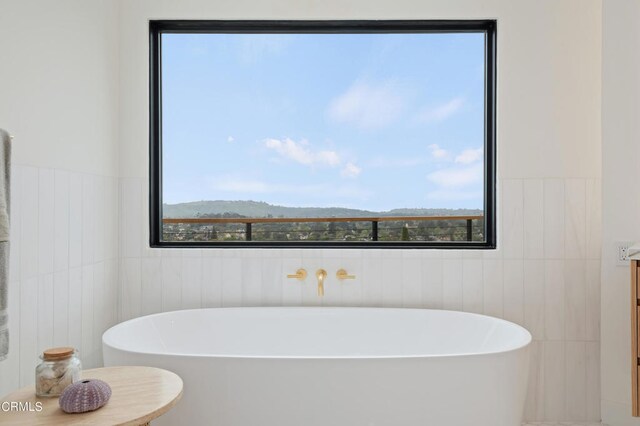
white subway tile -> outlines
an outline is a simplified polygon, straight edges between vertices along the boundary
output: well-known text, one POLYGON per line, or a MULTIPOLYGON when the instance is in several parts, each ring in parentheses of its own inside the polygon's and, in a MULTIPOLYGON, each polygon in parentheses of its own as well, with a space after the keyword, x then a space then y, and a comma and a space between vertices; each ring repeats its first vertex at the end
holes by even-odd
POLYGON ((523 260, 511 259, 504 259, 503 264, 504 294, 503 298, 504 302, 503 311, 504 309, 504 319, 514 322, 521 325, 524 323, 524 269, 523 260))
POLYGON ((38 246, 38 194, 39 174, 36 168, 28 167, 24 167, 21 179, 21 192, 20 243, 20 278, 24 285, 25 279, 36 277, 38 273, 38 255, 39 251, 38 246))
POLYGON ((545 337, 549 340, 564 340, 565 322, 565 284, 564 261, 560 260, 545 260, 545 337))
POLYGON ((544 238, 544 256, 548 259, 564 259, 565 249, 565 196, 564 181, 560 179, 546 179, 544 182, 544 228, 543 232, 544 238))
POLYGON ((95 176, 91 175, 83 175, 82 178, 82 266, 92 265, 95 261, 94 251, 96 235, 95 220, 95 205, 97 197, 95 185, 95 176))
MULTIPOLYGON (((93 184, 94 202, 92 207, 93 213, 93 243, 94 262, 103 262, 106 258, 105 242, 107 231, 106 225, 107 209, 107 202, 108 196, 106 178, 99 176, 93 178, 93 184)), ((113 231, 117 232, 117 229, 113 231)))
MULTIPOLYGON (((54 254, 53 252, 54 263, 53 267, 55 272, 68 270, 69 264, 70 208, 70 190, 69 173, 65 171, 55 170, 54 175, 54 222, 53 226, 54 232, 54 254)), ((112 232, 117 232, 117 229, 113 229, 112 232)))
POLYGON ((565 260, 565 340, 585 340, 586 336, 586 264, 584 260, 565 260))
POLYGON ((51 274, 54 269, 54 198, 55 194, 54 187, 54 173, 52 169, 39 169, 38 200, 38 268, 39 274, 51 274))
MULTIPOLYGON (((20 297, 20 311, 19 315, 20 327, 20 338, 18 344, 22 359, 28 362, 30 360, 35 363, 38 355, 42 350, 47 348, 38 347, 37 337, 38 323, 38 276, 33 276, 26 279, 21 282, 20 297)), ((34 383, 34 370, 21 365, 20 378, 20 386, 25 386, 34 383)))
POLYGON ((262 263, 261 268, 262 278, 261 276, 262 287, 261 304, 264 306, 278 306, 282 305, 283 291, 283 281, 282 277, 285 275, 282 269, 282 260, 280 250, 274 250, 275 253, 268 253, 272 255, 277 254, 277 257, 262 257, 261 261, 262 263))
POLYGON ((258 252, 254 253, 243 253, 242 268, 239 272, 241 279, 242 298, 241 301, 243 306, 260 306, 262 294, 262 260, 258 252))
POLYGON ((373 249, 364 251, 362 279, 363 304, 366 306, 379 307, 382 303, 383 284, 381 279, 382 273, 382 266, 381 262, 382 254, 382 250, 373 249))
POLYGON ((501 181, 502 183, 502 215, 501 215, 503 235, 503 258, 521 259, 523 256, 524 233, 523 212, 524 205, 523 200, 523 182, 519 179, 505 179, 501 181))
POLYGON ((53 274, 46 274, 38 277, 37 315, 37 328, 35 329, 37 336, 37 347, 44 349, 53 347, 54 304, 54 299, 53 274))
POLYGON ((82 175, 78 173, 70 173, 69 178, 69 267, 74 268, 82 266, 82 203, 82 175))
POLYGON ((484 259, 483 264, 483 273, 484 309, 484 314, 502 318, 504 314, 503 303, 504 290, 503 269, 503 263, 502 259, 484 259))
POLYGON ((182 257, 182 292, 181 309, 193 309, 200 308, 202 304, 202 261, 201 257, 182 257))
POLYGON ((119 281, 119 259, 114 258, 106 261, 105 274, 105 281, 107 288, 106 294, 110 303, 106 306, 109 306, 108 312, 105 313, 109 320, 108 325, 111 326, 119 322, 120 303, 119 296, 120 292, 119 281))
POLYGON ((120 202, 119 204, 120 190, 119 179, 115 178, 109 178, 107 182, 107 214, 105 222, 106 224, 106 231, 104 244, 105 248, 105 254, 108 259, 118 258, 120 245, 120 202))
POLYGON ((523 254, 526 259, 540 259, 544 257, 544 198, 543 181, 539 179, 527 179, 523 181, 523 200, 524 208, 523 213, 524 233, 524 249, 523 254))
POLYGON ((483 278, 482 259, 463 259, 462 263, 463 267, 463 310, 469 312, 481 313, 484 311, 483 278))
POLYGON ((94 347, 94 305, 93 301, 94 281, 94 265, 82 266, 82 285, 81 308, 81 327, 82 339, 81 352, 83 354, 83 367, 88 368, 92 368, 97 367, 97 352, 100 348, 94 347))
POLYGON ((544 392, 545 420, 554 421, 562 421, 566 419, 566 407, 565 403, 566 399, 565 350, 565 343, 560 341, 546 341, 544 344, 544 392))
POLYGON ((106 289, 105 274, 106 267, 104 262, 99 262, 93 265, 93 344, 95 356, 93 360, 96 366, 102 366, 102 346, 101 337, 104 332, 108 328, 107 324, 107 320, 105 312, 108 308, 107 303, 107 299, 105 296, 106 289))
MULTIPOLYGON (((68 331, 69 345, 79 350, 81 349, 82 343, 82 272, 82 268, 79 267, 69 269, 69 288, 68 319, 68 331)), ((85 354, 80 353, 81 359, 85 354)))
MULTIPOLYGON (((182 275, 182 265, 181 258, 169 257, 162 257, 161 261, 162 277, 162 311, 171 311, 180 309, 182 303, 181 299, 182 295, 182 275)), ((233 262, 227 262, 230 264, 233 262)))
POLYGON ((566 391, 565 389, 566 413, 565 418, 574 421, 587 421, 586 390, 587 383, 586 362, 586 351, 585 342, 566 341, 566 352, 565 375, 566 391))
POLYGON ((526 260, 524 262, 524 325, 531 333, 534 339, 539 340, 544 340, 545 336, 545 264, 543 260, 536 259, 526 260))
POLYGON ((142 189, 140 179, 122 179, 120 189, 120 201, 121 205, 120 212, 120 221, 121 255, 124 257, 140 257, 142 244, 143 232, 145 221, 142 217, 142 189))
POLYGON ((53 345, 57 347, 68 345, 69 300, 69 269, 64 269, 55 272, 53 278, 53 304, 54 308, 53 315, 53 345))
POLYGON ((600 408, 601 391, 600 378, 600 368, 601 364, 600 357, 600 342, 586 342, 585 346, 586 366, 586 381, 585 385, 586 395, 586 420, 592 422, 600 421, 601 417, 600 408))
POLYGON ((423 286, 422 291, 422 306, 425 308, 438 309, 442 309, 443 305, 443 266, 442 259, 427 258, 422 263, 423 286))
POLYGON ((586 182, 586 215, 585 219, 586 223, 586 257, 590 259, 600 259, 601 255, 602 220, 602 208, 601 179, 588 179, 586 182))
POLYGON ((593 341, 600 341, 600 307, 601 303, 600 270, 600 260, 594 260, 590 259, 586 261, 586 334, 585 339, 593 341))
POLYGON ((382 296, 381 305, 387 307, 402 307, 403 299, 403 294, 401 273, 402 269, 402 259, 399 255, 399 253, 392 253, 384 252, 381 259, 382 273, 378 278, 381 282, 382 288, 382 296))
POLYGON ((140 276, 142 297, 141 304, 141 315, 145 315, 162 312, 162 266, 160 257, 153 257, 151 258, 141 258, 141 278, 140 276))
POLYGON ((190 248, 183 248, 185 249, 180 249, 183 258, 201 258, 202 256, 202 252, 204 252, 200 249, 190 248))
MULTIPOLYGON (((6 359, 0 363, 0 376, 3 380, 0 380, 0 395, 5 395, 20 387, 21 365, 20 338, 20 291, 21 283, 17 281, 9 282, 8 305, 8 310, 9 320, 8 325, 10 337, 10 347, 8 355, 6 359)), ((29 359, 33 359, 29 353, 28 355, 29 359)))
POLYGON ((586 255, 586 184, 584 179, 567 179, 565 182, 565 258, 570 259, 584 259, 586 255))
MULTIPOLYGON (((406 308, 418 308, 422 306, 423 273, 421 259, 414 257, 408 257, 405 255, 402 260, 402 273, 401 277, 402 297, 402 306, 406 308)), ((395 285, 392 283, 387 283, 387 285, 395 285)))
POLYGON ((141 315, 141 305, 144 298, 142 292, 141 267, 140 259, 136 258, 123 258, 121 261, 121 286, 122 304, 121 319, 124 320, 135 318, 141 315))
POLYGON ((222 279, 221 275, 222 265, 222 259, 219 257, 206 256, 203 258, 202 269, 202 306, 205 308, 215 308, 221 306, 222 279))
POLYGON ((443 308, 450 310, 462 310, 463 306, 463 284, 462 263, 462 259, 443 259, 442 263, 443 277, 443 308))
POLYGON ((226 258, 222 264, 222 306, 225 307, 242 306, 242 273, 243 269, 242 260, 238 258, 226 258))
POLYGON ((545 413, 544 409, 545 405, 544 380, 545 369, 544 368, 544 342, 540 341, 532 341, 530 348, 530 357, 528 385, 524 416, 526 420, 530 421, 541 420, 545 419, 545 413))
POLYGON ((24 196, 22 189, 22 167, 18 166, 14 166, 12 170, 11 181, 11 196, 10 240, 9 277, 9 282, 20 282, 21 258, 21 243, 22 239, 21 232, 21 200, 24 196))
POLYGON ((442 251, 442 259, 462 259, 464 251, 464 250, 451 249, 446 249, 442 251))

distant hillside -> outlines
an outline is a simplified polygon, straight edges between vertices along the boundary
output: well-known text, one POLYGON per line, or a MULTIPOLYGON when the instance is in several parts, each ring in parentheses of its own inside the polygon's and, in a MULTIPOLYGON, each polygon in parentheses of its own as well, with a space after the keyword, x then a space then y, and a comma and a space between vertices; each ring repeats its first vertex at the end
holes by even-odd
POLYGON ((165 218, 190 218, 203 216, 224 215, 224 214, 251 217, 355 217, 382 216, 429 216, 448 215, 452 216, 473 215, 479 215, 483 214, 482 210, 474 209, 418 209, 412 208, 396 209, 384 212, 377 212, 364 210, 335 207, 324 208, 318 207, 289 207, 272 205, 265 202, 247 201, 233 201, 217 200, 215 201, 201 201, 185 203, 163 205, 163 213, 165 218))

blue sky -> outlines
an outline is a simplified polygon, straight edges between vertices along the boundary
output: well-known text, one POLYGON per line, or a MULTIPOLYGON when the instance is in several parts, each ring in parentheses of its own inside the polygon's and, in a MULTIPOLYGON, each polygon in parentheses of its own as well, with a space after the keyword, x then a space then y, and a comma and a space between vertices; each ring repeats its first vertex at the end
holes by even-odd
POLYGON ((448 34, 166 34, 162 36, 163 120, 163 202, 169 203, 205 200, 253 200, 288 206, 345 207, 382 211, 398 208, 483 208, 484 35, 479 33, 448 34))

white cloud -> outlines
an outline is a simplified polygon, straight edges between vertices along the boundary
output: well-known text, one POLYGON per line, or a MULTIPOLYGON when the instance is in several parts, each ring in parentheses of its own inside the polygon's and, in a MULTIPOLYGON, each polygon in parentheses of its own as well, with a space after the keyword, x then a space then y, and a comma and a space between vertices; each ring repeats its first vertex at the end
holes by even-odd
POLYGON ((235 142, 235 138, 231 136, 228 136, 227 140, 230 144, 231 143, 235 142))
POLYGON ((298 142, 286 138, 282 140, 276 139, 267 139, 264 141, 265 147, 275 151, 279 155, 284 158, 301 164, 310 166, 317 165, 324 165, 333 167, 338 166, 341 162, 340 156, 334 151, 313 151, 310 147, 309 143, 305 140, 298 142))
POLYGON ((350 162, 348 162, 344 167, 341 172, 341 176, 343 177, 354 178, 361 174, 362 169, 354 164, 350 162))
POLYGON ((418 120, 425 122, 440 122, 445 120, 457 113, 464 105, 465 99, 461 97, 456 97, 443 104, 433 107, 429 107, 424 109, 418 113, 418 120))
POLYGON ((438 159, 443 159, 447 157, 448 156, 448 152, 444 149, 440 147, 436 144, 432 144, 428 146, 428 147, 430 151, 433 158, 438 159))
POLYGON ((335 122, 352 124, 362 129, 370 130, 385 127, 398 119, 404 107, 404 100, 398 90, 397 85, 390 81, 374 84, 370 84, 363 81, 357 81, 348 88, 346 92, 337 97, 329 104, 328 117, 335 122))
POLYGON ((478 161, 483 158, 483 148, 478 148, 476 149, 466 149, 455 158, 455 163, 462 164, 470 164, 478 161))
POLYGON ((453 167, 440 170, 430 173, 427 177, 428 180, 440 187, 449 188, 463 187, 475 184, 482 183, 483 179, 483 175, 484 165, 481 163, 465 167, 453 167))

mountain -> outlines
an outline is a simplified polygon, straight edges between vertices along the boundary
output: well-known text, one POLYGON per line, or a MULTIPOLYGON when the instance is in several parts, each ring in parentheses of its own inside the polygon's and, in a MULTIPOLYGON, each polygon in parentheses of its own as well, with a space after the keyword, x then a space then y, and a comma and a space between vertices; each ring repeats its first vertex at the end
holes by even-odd
POLYGON ((288 207, 269 204, 265 202, 249 201, 236 201, 217 200, 213 201, 202 201, 173 204, 163 204, 163 217, 168 218, 188 218, 228 214, 250 217, 302 217, 306 218, 317 217, 359 217, 382 216, 437 216, 442 215, 451 216, 474 215, 482 215, 484 211, 477 209, 432 209, 412 208, 394 209, 389 211, 381 212, 335 207, 288 207))

